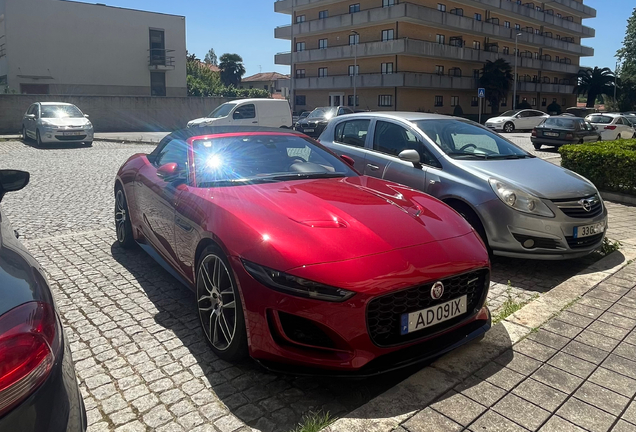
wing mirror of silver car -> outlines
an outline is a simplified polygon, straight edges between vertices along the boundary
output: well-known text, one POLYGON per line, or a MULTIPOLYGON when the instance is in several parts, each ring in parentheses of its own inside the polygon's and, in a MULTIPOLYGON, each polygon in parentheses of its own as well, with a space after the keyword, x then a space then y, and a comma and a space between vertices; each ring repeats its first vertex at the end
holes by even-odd
POLYGON ((36 118, 35 114, 27 114, 25 117, 30 120, 32 120, 36 119, 36 118))
POLYGON ((398 157, 402 160, 413 163, 414 166, 419 166, 421 161, 419 153, 415 150, 411 149, 406 149, 399 153, 398 157))

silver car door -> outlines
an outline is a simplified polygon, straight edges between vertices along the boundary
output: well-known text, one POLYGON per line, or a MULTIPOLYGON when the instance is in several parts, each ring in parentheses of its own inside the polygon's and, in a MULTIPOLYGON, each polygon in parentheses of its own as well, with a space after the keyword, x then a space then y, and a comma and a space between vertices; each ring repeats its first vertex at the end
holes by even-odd
POLYGON ((348 120, 344 119, 338 122, 333 129, 333 136, 321 136, 321 143, 325 145, 333 151, 339 156, 343 155, 351 157, 355 162, 354 166, 359 172, 364 173, 366 156, 370 152, 366 145, 369 134, 371 119, 367 118, 357 118, 348 120))

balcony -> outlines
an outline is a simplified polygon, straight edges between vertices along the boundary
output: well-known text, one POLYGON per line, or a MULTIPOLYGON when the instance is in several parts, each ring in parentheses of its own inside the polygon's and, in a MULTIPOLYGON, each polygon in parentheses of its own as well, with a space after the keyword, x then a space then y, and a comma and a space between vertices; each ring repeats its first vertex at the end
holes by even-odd
MULTIPOLYGON (((478 21, 470 18, 443 12, 434 9, 407 3, 402 3, 389 7, 383 7, 370 9, 351 14, 338 15, 323 19, 307 21, 302 23, 294 24, 294 35, 324 33, 350 28, 361 27, 404 19, 434 26, 455 30, 461 34, 472 34, 506 40, 513 40, 516 30, 497 25, 491 22, 478 21)), ((518 42, 541 47, 548 47, 554 50, 565 52, 580 56, 593 56, 595 51, 591 48, 542 35, 522 31, 518 42)), ((275 37, 281 39, 291 39, 291 25, 275 28, 275 37)))
POLYGON ((175 57, 171 54, 176 50, 160 49, 150 49, 149 52, 148 63, 149 61, 149 69, 152 71, 166 71, 175 69, 175 57))
MULTIPOLYGON (((514 56, 497 52, 485 51, 439 44, 435 42, 404 38, 390 41, 381 41, 364 43, 357 45, 357 54, 359 58, 367 57, 397 55, 408 55, 422 57, 440 58, 484 64, 487 60, 494 61, 502 57, 511 64, 514 64, 514 56)), ((354 58, 356 50, 354 45, 345 45, 321 49, 307 50, 294 53, 295 63, 323 62, 350 59, 354 58)), ((568 63, 568 59, 562 59, 562 62, 551 61, 547 56, 543 59, 537 59, 518 56, 518 67, 539 70, 577 74, 579 70, 579 66, 568 63)), ((280 53, 275 56, 275 63, 281 65, 291 65, 291 53, 280 53)))
POLYGON ((597 13, 595 9, 585 5, 583 3, 572 0, 551 0, 551 2, 545 1, 546 8, 550 6, 550 3, 557 3, 558 7, 569 12, 574 13, 583 17, 584 18, 592 18, 596 17, 597 13))
POLYGON ((275 12, 280 13, 291 14, 292 8, 292 4, 295 10, 305 9, 321 5, 326 5, 340 1, 341 0, 277 0, 274 5, 275 12))
POLYGON ((533 82, 529 82, 519 81, 517 84, 517 91, 534 93, 535 92, 547 93, 570 94, 574 93, 574 85, 556 84, 543 83, 533 82))

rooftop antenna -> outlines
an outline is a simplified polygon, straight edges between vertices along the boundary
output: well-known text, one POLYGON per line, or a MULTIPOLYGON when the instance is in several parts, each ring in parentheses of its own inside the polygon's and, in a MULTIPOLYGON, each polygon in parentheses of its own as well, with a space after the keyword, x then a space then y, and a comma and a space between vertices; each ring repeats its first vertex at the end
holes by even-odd
POLYGON ((262 73, 262 67, 263 66, 259 65, 259 73, 262 73))

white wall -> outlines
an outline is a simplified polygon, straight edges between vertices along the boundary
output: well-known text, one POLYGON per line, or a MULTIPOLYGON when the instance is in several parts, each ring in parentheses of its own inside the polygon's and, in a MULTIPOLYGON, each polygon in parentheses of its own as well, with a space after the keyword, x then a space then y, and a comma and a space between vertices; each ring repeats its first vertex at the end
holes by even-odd
POLYGON ((19 90, 19 83, 45 84, 62 89, 67 89, 64 93, 95 94, 127 94, 150 95, 150 72, 148 66, 149 28, 164 29, 166 49, 175 49, 176 69, 165 72, 168 95, 186 96, 185 17, 145 12, 98 5, 56 0, 0 0, 6 3, 5 17, 9 83, 12 88, 19 90), (50 76, 54 79, 40 79, 24 78, 17 75, 40 76, 50 76))

